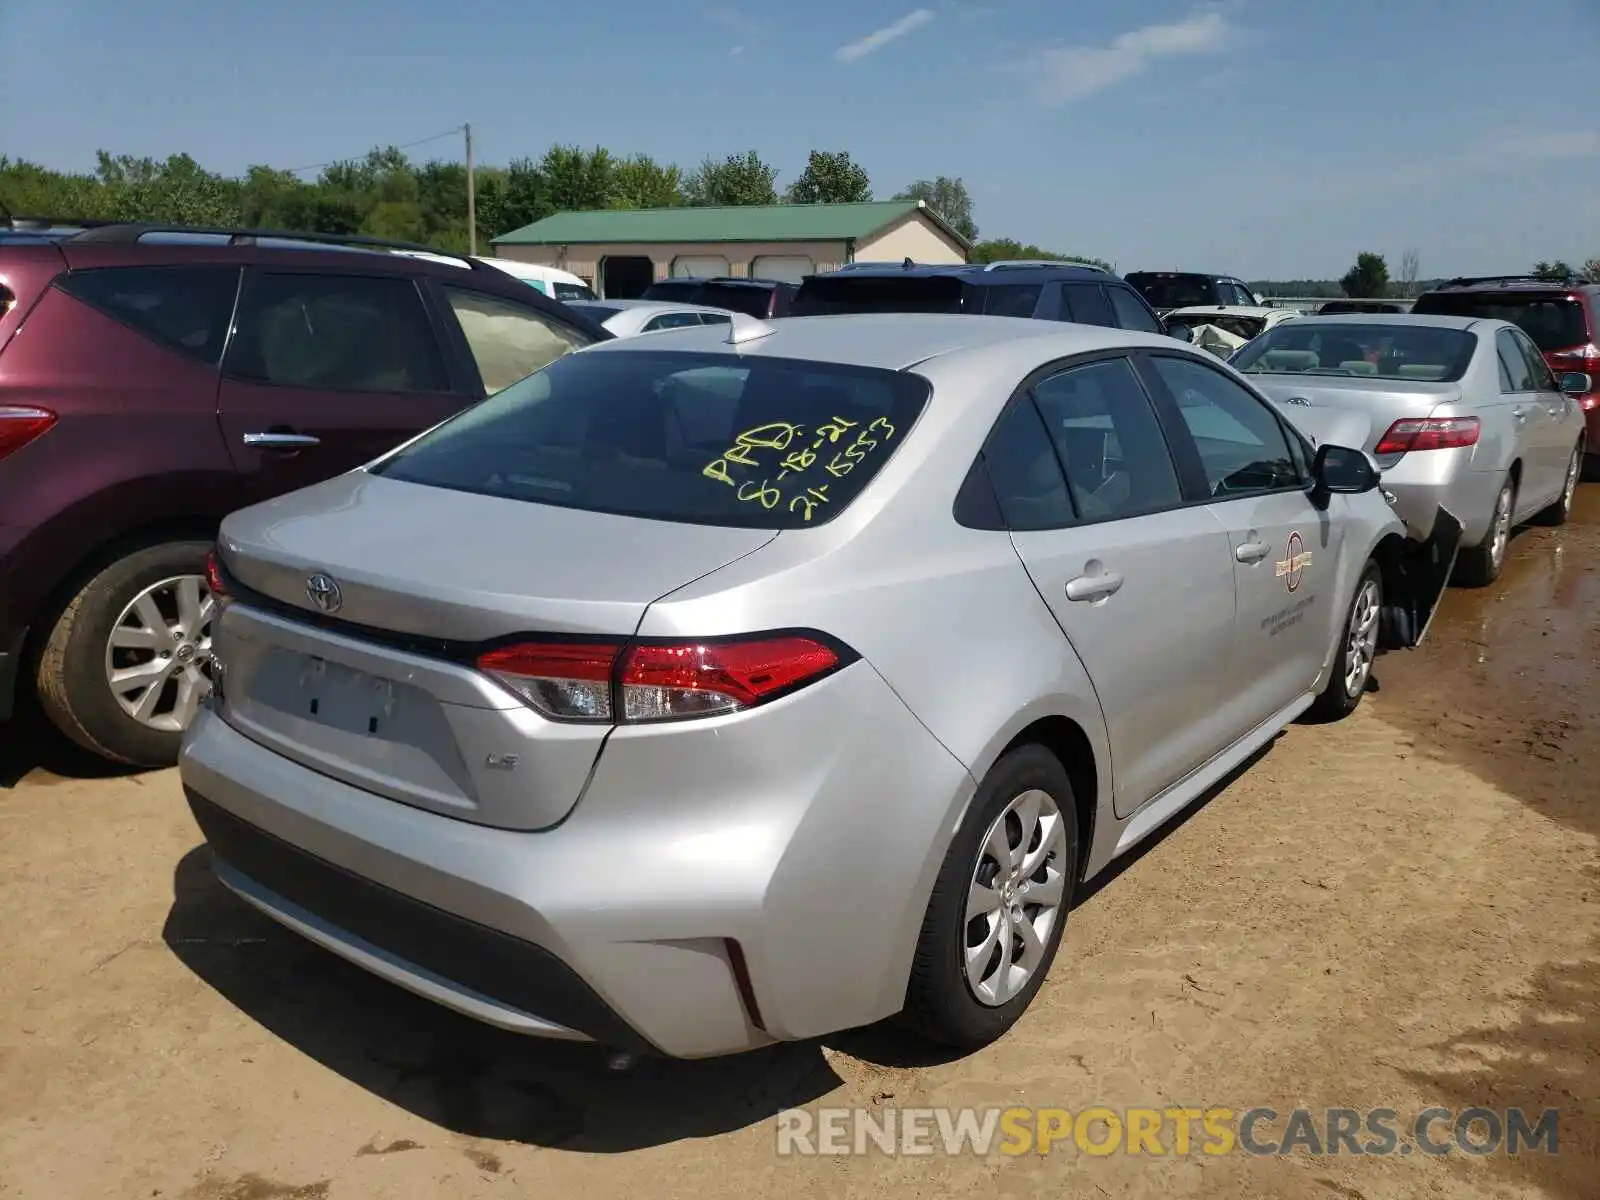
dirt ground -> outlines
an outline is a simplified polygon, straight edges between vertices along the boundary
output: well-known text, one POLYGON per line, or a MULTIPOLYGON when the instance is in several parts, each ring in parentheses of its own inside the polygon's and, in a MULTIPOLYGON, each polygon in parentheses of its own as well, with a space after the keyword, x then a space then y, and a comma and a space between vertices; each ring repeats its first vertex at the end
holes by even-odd
POLYGON ((1395 1197, 1600 1197, 1600 485, 1585 487, 1574 525, 1519 535, 1506 576, 1487 592, 1451 592, 1426 648, 1380 661, 1379 690, 1348 723, 1293 728, 1244 773, 1093 890, 1073 914, 1053 974, 1028 1018, 1000 1044, 963 1060, 931 1060, 876 1030, 706 1064, 647 1063, 631 1074, 608 1073, 595 1050, 532 1043, 476 1026, 366 976, 243 908, 215 884, 173 772, 85 779, 86 765, 13 728, 0 773, 0 1196, 288 1200, 526 1195, 939 1197, 949 1195, 1395 1197), (1387 1107, 1409 1116, 1429 1106, 1560 1109, 1559 1154, 1510 1157, 1123 1156, 777 1158, 773 1115, 787 1106, 922 1105, 1387 1107))

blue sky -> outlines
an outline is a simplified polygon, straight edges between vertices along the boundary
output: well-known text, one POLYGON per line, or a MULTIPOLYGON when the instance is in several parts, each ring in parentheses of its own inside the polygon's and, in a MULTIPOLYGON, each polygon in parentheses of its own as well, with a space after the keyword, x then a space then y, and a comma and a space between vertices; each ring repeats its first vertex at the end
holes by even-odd
MULTIPOLYGON (((1600 59, 1600 4, 1593 0, 1222 0, 993 0, 612 0, 594 5, 546 0, 282 0, 267 6, 185 0, 3 0, 0 4, 0 152, 63 168, 90 168, 96 148, 158 156, 187 150, 210 168, 235 174, 252 162, 290 168, 363 153, 374 144, 407 143, 471 121, 481 161, 501 163, 565 141, 695 165, 704 157, 755 148, 792 181, 811 147, 849 150, 884 198, 917 176, 959 175, 972 191, 981 232, 1112 259, 1119 269, 1190 268, 1277 278, 1338 276, 1360 250, 1419 251, 1422 275, 1524 269, 1537 259, 1600 256, 1600 109, 1591 66, 1600 59)), ((412 152, 458 156, 459 143, 442 139, 412 152)))

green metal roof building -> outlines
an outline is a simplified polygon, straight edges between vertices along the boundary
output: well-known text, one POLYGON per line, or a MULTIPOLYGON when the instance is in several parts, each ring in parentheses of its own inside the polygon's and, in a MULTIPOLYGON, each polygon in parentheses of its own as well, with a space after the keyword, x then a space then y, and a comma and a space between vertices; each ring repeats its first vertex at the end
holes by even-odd
POLYGON ((772 278, 796 282, 805 275, 857 261, 963 263, 970 245, 933 210, 917 200, 836 204, 712 207, 562 212, 495 238, 496 256, 566 269, 590 281, 600 295, 620 299, 639 295, 653 280, 682 275, 772 278))

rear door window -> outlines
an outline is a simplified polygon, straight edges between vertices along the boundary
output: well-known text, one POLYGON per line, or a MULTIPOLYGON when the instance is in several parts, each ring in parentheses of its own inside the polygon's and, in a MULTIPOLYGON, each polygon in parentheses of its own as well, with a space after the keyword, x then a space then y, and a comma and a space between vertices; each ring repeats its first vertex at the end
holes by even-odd
POLYGON ((1062 285, 1062 319, 1078 323, 1109 327, 1116 327, 1117 321, 1101 287, 1093 283, 1068 283, 1062 285))
POLYGON ((1496 347, 1503 371, 1502 386, 1511 393, 1523 393, 1535 390, 1533 377, 1529 369, 1529 365, 1518 341, 1509 330, 1502 328, 1496 333, 1496 347))
POLYGON ((906 439, 931 393, 926 379, 902 372, 763 357, 646 350, 569 355, 443 424, 374 469, 380 474, 415 483, 548 505, 671 521, 768 529, 802 529, 824 523, 848 507, 906 439))
POLYGON ((1114 358, 1069 368, 1036 384, 1033 394, 1061 460, 1079 519, 1085 522, 1135 516, 1181 504, 1181 486, 1156 413, 1129 360, 1114 358))
POLYGON ((447 286, 442 290, 467 342, 486 393, 494 393, 588 343, 588 339, 543 314, 483 293, 447 286))
POLYGON ((415 282, 404 277, 261 272, 252 276, 241 300, 237 330, 228 356, 227 373, 234 377, 269 384, 311 389, 377 392, 445 392, 451 390, 444 358, 415 282))
POLYGON ((989 315, 1032 318, 1037 308, 1042 289, 1041 285, 1000 285, 986 288, 987 298, 984 312, 989 315))
POLYGON ((165 267, 105 268, 72 271, 57 283, 63 291, 168 348, 205 363, 215 365, 221 357, 238 292, 240 268, 224 266, 169 266, 165 267))
POLYGON ((1108 286, 1104 289, 1114 312, 1116 322, 1121 328, 1143 332, 1162 333, 1161 327, 1156 317, 1128 287, 1108 286))

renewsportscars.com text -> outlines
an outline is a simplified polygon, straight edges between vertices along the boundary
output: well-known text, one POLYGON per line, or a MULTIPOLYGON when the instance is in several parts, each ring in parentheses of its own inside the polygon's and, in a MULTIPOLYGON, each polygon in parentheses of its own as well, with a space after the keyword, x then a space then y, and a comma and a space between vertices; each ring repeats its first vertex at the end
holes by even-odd
POLYGON ((1428 1108, 1407 1117, 1390 1108, 1295 1109, 1198 1107, 1120 1108, 1094 1106, 1075 1111, 1062 1108, 833 1108, 784 1110, 777 1115, 776 1148, 778 1155, 1015 1155, 1069 1152, 1097 1156, 1117 1154, 1163 1156, 1250 1154, 1260 1156, 1472 1155, 1558 1153, 1559 1112, 1552 1108, 1534 1114, 1519 1108, 1428 1108))

